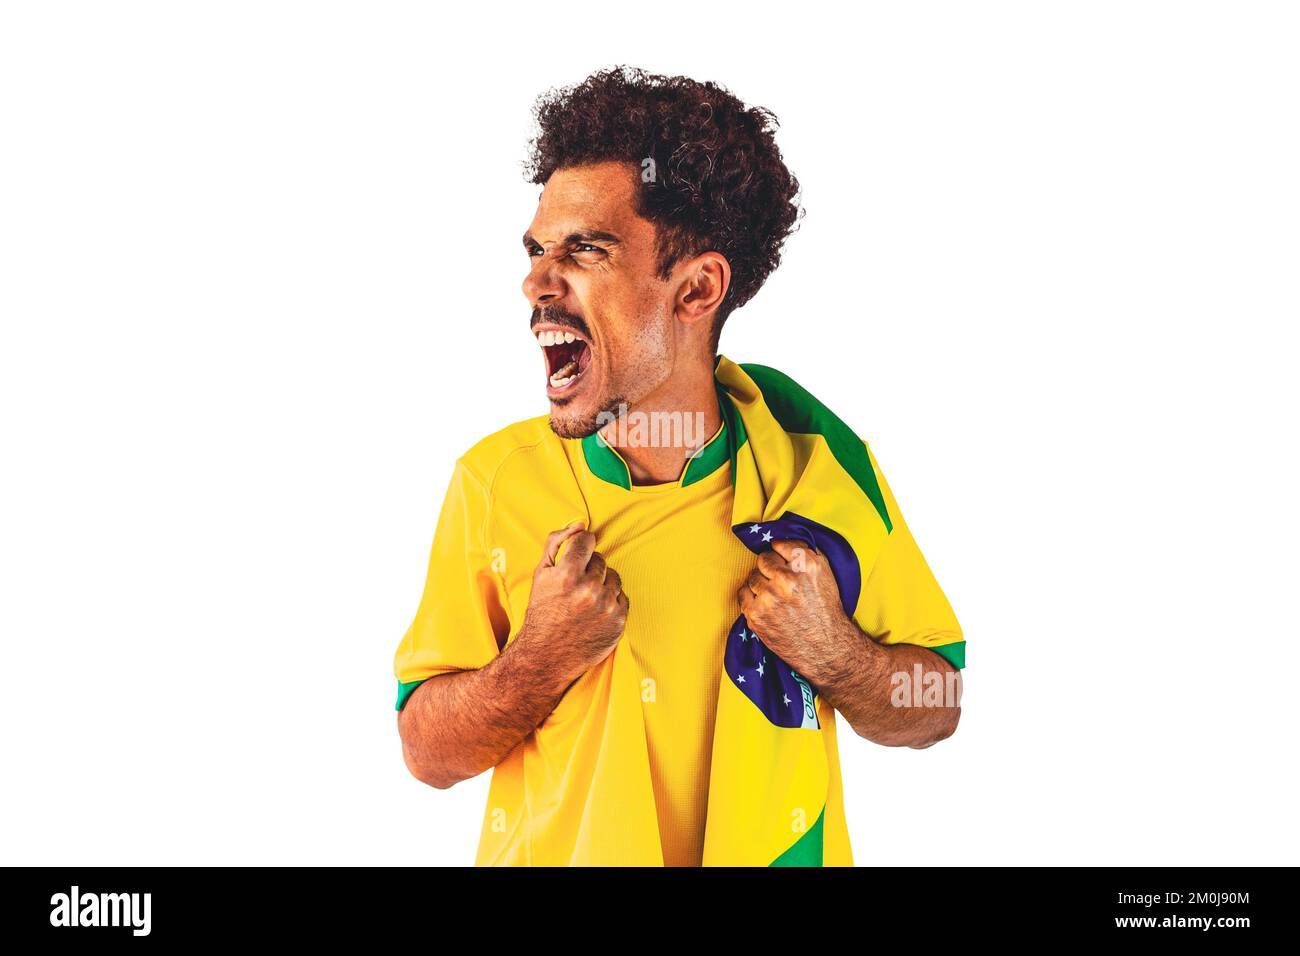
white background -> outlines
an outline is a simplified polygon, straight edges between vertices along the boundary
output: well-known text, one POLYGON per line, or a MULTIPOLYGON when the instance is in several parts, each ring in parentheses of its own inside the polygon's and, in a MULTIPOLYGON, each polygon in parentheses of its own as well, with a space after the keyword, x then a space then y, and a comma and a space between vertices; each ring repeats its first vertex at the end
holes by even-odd
POLYGON ((859 864, 1296 864, 1295 355, 1300 249, 1297 17, 1288 4, 1236 3, 547 4, 227 3, 9 3, 0 9, 0 434, 1 861, 33 864, 472 863, 489 775, 437 792, 408 777, 396 739, 392 656, 419 600, 437 510, 456 454, 505 423, 545 412, 541 367, 528 331, 520 239, 537 197, 520 173, 536 94, 616 62, 715 80, 780 116, 782 151, 803 185, 807 217, 767 287, 729 322, 721 348, 731 359, 775 364, 808 384, 868 439, 970 640, 966 704, 958 735, 927 751, 881 749, 847 733, 840 739, 850 825, 859 864))

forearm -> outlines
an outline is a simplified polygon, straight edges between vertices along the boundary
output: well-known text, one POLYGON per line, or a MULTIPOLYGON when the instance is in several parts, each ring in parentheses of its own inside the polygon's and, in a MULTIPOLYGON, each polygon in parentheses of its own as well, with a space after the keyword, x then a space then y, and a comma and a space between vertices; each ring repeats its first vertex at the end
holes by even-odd
POLYGON ((938 654, 927 648, 907 643, 883 644, 876 642, 850 621, 845 641, 838 642, 843 651, 821 663, 820 675, 807 675, 819 692, 846 720, 859 736, 885 746, 927 747, 953 734, 960 719, 960 672, 938 654), (932 692, 921 695, 920 705, 912 689, 919 687, 932 692), (942 693, 933 694, 936 684, 942 693))
POLYGON ((521 633, 498 657, 481 669, 443 674, 428 679, 414 691, 397 717, 405 761, 414 776, 433 787, 446 788, 497 765, 552 712, 575 677, 557 660, 521 633))

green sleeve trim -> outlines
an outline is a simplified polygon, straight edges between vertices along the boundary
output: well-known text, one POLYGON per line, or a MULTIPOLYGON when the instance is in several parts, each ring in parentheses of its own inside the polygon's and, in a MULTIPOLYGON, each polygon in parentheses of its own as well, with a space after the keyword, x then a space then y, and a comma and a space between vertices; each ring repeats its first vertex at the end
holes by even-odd
POLYGON ((963 669, 965 665, 965 640, 945 645, 935 646, 928 648, 941 656, 957 669, 963 669))
POLYGON ((769 867, 820 867, 824 865, 823 850, 824 806, 815 824, 801 836, 795 843, 772 862, 769 867))
POLYGON ((766 404, 783 429, 788 432, 822 435, 838 463, 861 489, 875 507, 888 532, 892 532, 892 523, 865 444, 845 423, 805 389, 782 372, 758 364, 744 364, 740 366, 758 387, 766 404))
POLYGON ((423 683, 425 679, 409 682, 398 682, 398 694, 396 706, 396 711, 401 711, 408 699, 415 689, 423 683))

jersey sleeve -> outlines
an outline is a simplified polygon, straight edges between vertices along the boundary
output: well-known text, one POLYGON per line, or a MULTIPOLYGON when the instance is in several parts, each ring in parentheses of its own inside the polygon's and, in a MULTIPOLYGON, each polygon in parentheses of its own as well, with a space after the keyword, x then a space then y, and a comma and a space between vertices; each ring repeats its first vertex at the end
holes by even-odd
POLYGON ((410 694, 428 678, 453 671, 482 668, 498 655, 510 632, 500 574, 493 568, 493 557, 486 547, 484 537, 490 504, 486 486, 463 462, 458 460, 443 502, 434 536, 423 593, 414 618, 397 648, 394 669, 398 684, 397 710, 401 710, 410 694))
POLYGON ((858 605, 859 617, 870 636, 885 644, 907 643, 929 647, 959 669, 965 665, 965 641, 959 622, 906 524, 888 485, 873 456, 871 461, 893 526, 863 585, 858 605))

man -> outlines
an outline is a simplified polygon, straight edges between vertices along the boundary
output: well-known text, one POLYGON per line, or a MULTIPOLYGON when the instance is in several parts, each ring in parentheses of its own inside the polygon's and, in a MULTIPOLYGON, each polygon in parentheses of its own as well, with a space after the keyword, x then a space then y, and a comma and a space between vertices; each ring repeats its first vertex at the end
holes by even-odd
POLYGON ((495 767, 477 858, 478 865, 852 865, 839 776, 835 712, 865 739, 889 746, 927 747, 953 733, 961 713, 954 690, 965 655, 960 627, 910 534, 866 444, 800 386, 764 366, 737 366, 716 353, 722 325, 767 279, 797 218, 797 186, 773 140, 774 117, 712 84, 615 68, 541 98, 529 172, 542 194, 523 241, 530 267, 522 285, 544 361, 550 413, 509 426, 480 442, 458 461, 436 530, 423 599, 397 653, 398 723, 406 763, 416 778, 441 789, 495 767))

